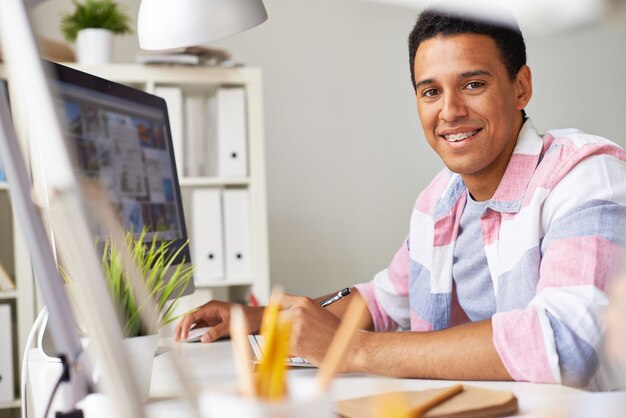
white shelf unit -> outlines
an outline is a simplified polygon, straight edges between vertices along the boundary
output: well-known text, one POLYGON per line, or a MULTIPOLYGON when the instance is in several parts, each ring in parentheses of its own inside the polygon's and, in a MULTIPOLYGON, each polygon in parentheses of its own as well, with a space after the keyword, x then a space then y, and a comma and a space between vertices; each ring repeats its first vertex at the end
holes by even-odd
MULTIPOLYGON (((180 177, 181 190, 183 194, 200 188, 243 189, 249 191, 250 235, 253 274, 249 277, 230 277, 197 286, 195 294, 183 298, 179 311, 182 312, 204 303, 212 298, 246 302, 248 293, 252 292, 262 304, 269 300, 270 287, 265 166, 262 85, 260 69, 171 66, 147 66, 135 64, 114 64, 86 67, 70 63, 66 65, 91 74, 153 93, 156 86, 177 86, 187 91, 198 89, 207 89, 220 86, 243 87, 245 91, 247 134, 248 176, 240 178, 198 177, 180 177)), ((11 303, 15 317, 15 363, 16 401, 0 404, 0 411, 18 408, 19 360, 38 308, 35 288, 28 250, 16 220, 12 215, 10 205, 10 195, 6 182, 0 182, 0 260, 16 283, 16 291, 0 291, 0 303, 11 303)), ((6 79, 5 69, 0 64, 0 79, 6 79)), ((186 223, 189 229, 189 217, 186 223)))
MULTIPOLYGON (((154 93, 156 88, 161 86, 181 88, 185 92, 201 91, 221 87, 242 87, 245 92, 247 133, 248 176, 243 178, 197 177, 178 177, 182 193, 186 194, 195 189, 205 188, 230 189, 244 189, 249 192, 252 264, 252 277, 230 277, 198 285, 195 294, 184 298, 181 309, 190 309, 213 298, 241 301, 247 301, 247 294, 251 291, 262 304, 269 300, 270 287, 265 162, 262 86, 262 78, 260 69, 242 67, 234 68, 191 66, 126 64, 113 64, 93 66, 83 66, 73 63, 61 63, 74 68, 113 81, 154 93)), ((191 225, 186 207, 188 230, 191 225)))
MULTIPOLYGON (((11 305, 13 326, 12 333, 13 341, 14 389, 15 399, 8 402, 0 402, 0 415, 8 413, 16 417, 17 410, 20 406, 19 391, 20 365, 21 355, 24 349, 30 329, 35 319, 35 304, 36 300, 32 269, 26 245, 17 220, 13 215, 10 198, 10 193, 8 183, 0 180, 0 261, 15 283, 15 290, 0 290, 0 303, 11 305)), ((6 71, 0 63, 0 80, 6 80, 6 71)))

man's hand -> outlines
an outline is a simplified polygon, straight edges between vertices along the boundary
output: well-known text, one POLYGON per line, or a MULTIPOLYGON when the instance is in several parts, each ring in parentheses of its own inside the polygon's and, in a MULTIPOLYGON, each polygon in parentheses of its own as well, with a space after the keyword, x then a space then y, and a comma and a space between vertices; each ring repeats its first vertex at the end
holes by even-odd
POLYGON ((325 308, 320 307, 318 303, 309 298, 305 297, 287 295, 283 295, 281 299, 282 310, 281 315, 288 315, 292 323, 290 342, 291 354, 296 356, 305 358, 313 364, 319 365, 324 357, 329 347, 337 329, 340 323, 340 319, 325 308))
MULTIPOLYGON (((175 341, 178 341, 187 339, 189 331, 192 325, 199 327, 207 326, 211 327, 201 338, 201 342, 205 343, 212 342, 229 334, 230 318, 230 314, 233 303, 218 301, 210 301, 197 309, 191 313, 184 316, 175 329, 174 337, 175 341)), ((243 307, 250 329, 247 331, 252 332, 258 329, 263 308, 254 308, 245 306, 243 307)))

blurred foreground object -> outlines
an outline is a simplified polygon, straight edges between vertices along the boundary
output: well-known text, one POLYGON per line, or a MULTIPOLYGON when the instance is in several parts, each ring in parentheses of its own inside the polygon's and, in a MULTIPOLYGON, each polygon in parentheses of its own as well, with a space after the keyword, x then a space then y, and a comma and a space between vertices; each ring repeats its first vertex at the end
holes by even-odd
MULTIPOLYGON (((48 60, 58 62, 75 62, 75 55, 72 49, 67 45, 61 42, 56 41, 40 36, 36 36, 37 45, 38 45, 41 57, 48 60)), ((0 61, 4 61, 4 56, 2 51, 0 49, 0 61)))
POLYGON ((517 20, 524 34, 531 36, 543 36, 561 32, 565 32, 592 25, 605 22, 626 27, 626 0, 498 0, 476 0, 471 2, 459 0, 454 1, 442 0, 367 0, 380 3, 418 10, 422 10, 429 5, 438 3, 455 10, 465 15, 475 16, 482 19, 497 20, 501 18, 497 11, 504 9, 508 10, 517 20))

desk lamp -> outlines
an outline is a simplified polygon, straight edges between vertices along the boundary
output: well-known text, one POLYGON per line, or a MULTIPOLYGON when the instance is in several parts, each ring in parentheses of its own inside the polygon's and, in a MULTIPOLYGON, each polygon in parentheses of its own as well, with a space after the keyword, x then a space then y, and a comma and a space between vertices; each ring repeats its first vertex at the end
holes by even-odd
POLYGON ((254 27, 264 22, 267 18, 267 13, 261 0, 142 0, 139 11, 137 29, 140 47, 147 50, 170 49, 194 46, 238 33, 254 27))

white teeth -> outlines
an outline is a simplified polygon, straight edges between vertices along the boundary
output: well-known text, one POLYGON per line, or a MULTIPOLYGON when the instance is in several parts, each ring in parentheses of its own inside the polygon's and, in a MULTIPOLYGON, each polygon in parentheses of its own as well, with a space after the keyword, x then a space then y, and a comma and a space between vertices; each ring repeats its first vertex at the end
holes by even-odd
POLYGON ((444 137, 447 141, 451 142, 455 142, 463 140, 474 135, 479 131, 477 130, 469 132, 448 135, 444 135, 444 137))

